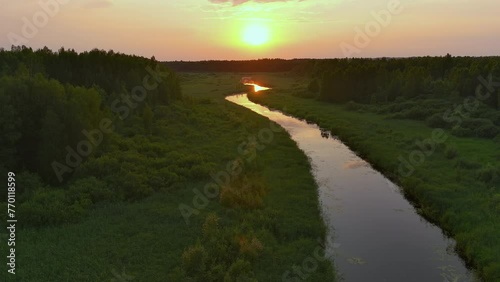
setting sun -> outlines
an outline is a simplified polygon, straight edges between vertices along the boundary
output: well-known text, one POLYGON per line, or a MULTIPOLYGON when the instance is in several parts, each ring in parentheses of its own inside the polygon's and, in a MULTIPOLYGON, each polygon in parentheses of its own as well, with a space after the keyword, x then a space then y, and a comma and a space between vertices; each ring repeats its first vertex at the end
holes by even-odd
POLYGON ((254 46, 258 46, 262 45, 266 43, 270 40, 270 33, 269 28, 263 25, 259 24, 254 24, 247 26, 243 31, 243 41, 248 44, 254 46))

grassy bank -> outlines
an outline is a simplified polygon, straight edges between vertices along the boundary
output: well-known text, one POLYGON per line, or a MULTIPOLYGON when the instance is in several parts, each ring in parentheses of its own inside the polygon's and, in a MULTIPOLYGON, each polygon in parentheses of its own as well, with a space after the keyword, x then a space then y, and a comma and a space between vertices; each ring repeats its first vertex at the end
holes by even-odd
MULTIPOLYGON (((319 211, 316 187, 307 158, 284 131, 274 131, 272 142, 265 143, 248 141, 263 129, 270 128, 269 121, 250 111, 225 101, 224 96, 238 88, 239 74, 218 75, 202 74, 182 74, 180 78, 184 98, 169 105, 154 108, 154 118, 147 130, 143 129, 141 119, 131 119, 122 125, 123 139, 109 143, 107 149, 85 164, 78 173, 95 177, 96 184, 102 182, 97 173, 122 179, 121 185, 140 185, 145 196, 127 202, 110 196, 110 201, 102 201, 86 209, 77 220, 35 227, 27 226, 17 230, 16 255, 17 262, 16 275, 7 275, 7 281, 279 281, 288 270, 294 278, 293 266, 301 267, 304 260, 312 255, 324 237, 325 229, 319 211), (215 181, 209 175, 232 170, 231 179, 220 186, 218 196, 208 197, 204 188, 215 181), (200 199, 195 191, 201 191, 209 201, 199 204, 192 202, 200 199), (192 208, 190 216, 180 213, 180 205, 192 208)), ((305 272, 309 281, 335 281, 333 270, 329 261, 320 261, 315 271, 305 272)), ((52 200, 36 198, 38 204, 44 202, 48 208, 52 200)), ((0 252, 6 253, 4 243, 0 252)), ((24 221, 22 212, 18 221, 24 221)), ((26 207, 24 214, 30 214, 26 207)))
POLYGON ((330 131, 387 176, 401 184, 406 195, 417 203, 421 214, 437 223, 457 240, 457 246, 463 257, 475 267, 486 281, 500 281, 500 186, 499 177, 500 147, 498 140, 480 138, 458 137, 448 129, 437 131, 422 121, 412 120, 405 116, 395 116, 393 112, 383 113, 378 110, 382 105, 362 105, 351 103, 340 105, 297 97, 307 86, 307 78, 290 76, 286 83, 282 75, 258 75, 256 79, 273 86, 273 90, 249 95, 252 101, 284 111, 289 114, 316 123, 321 127, 330 131), (439 132, 440 142, 432 136, 439 132), (417 155, 424 156, 422 161, 418 160, 417 155))

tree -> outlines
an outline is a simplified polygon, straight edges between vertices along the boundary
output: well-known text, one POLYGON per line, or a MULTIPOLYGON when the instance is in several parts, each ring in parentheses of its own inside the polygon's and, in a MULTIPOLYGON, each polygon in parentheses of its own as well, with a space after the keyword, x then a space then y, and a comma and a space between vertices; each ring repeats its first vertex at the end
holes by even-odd
POLYGON ((151 133, 152 129, 154 114, 152 110, 149 105, 150 104, 146 104, 143 111, 143 116, 144 128, 149 132, 147 133, 151 133))
POLYGON ((42 126, 40 134, 40 141, 38 151, 38 171, 42 177, 52 183, 57 183, 57 179, 56 176, 52 170, 52 162, 64 159, 64 147, 70 144, 65 144, 66 140, 64 132, 65 131, 65 127, 59 116, 50 107, 46 112, 42 122, 42 126))
POLYGON ((315 79, 311 81, 308 86, 308 91, 309 91, 316 94, 317 93, 320 91, 320 87, 318 82, 317 79, 315 79))

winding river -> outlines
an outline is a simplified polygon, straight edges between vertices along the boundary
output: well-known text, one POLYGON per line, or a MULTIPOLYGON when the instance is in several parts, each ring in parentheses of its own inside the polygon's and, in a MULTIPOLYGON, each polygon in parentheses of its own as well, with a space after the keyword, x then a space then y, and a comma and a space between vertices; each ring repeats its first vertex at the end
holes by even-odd
POLYGON ((441 282, 476 281, 473 274, 454 251, 454 241, 446 236, 440 228, 426 221, 404 197, 399 188, 359 157, 344 144, 329 133, 323 131, 316 125, 285 115, 249 101, 245 94, 226 97, 229 101, 249 109, 281 125, 309 158, 313 168, 313 173, 319 188, 318 192, 322 215, 328 229, 326 251, 333 258, 333 262, 343 281, 354 282, 376 282, 380 281, 395 282, 441 282))

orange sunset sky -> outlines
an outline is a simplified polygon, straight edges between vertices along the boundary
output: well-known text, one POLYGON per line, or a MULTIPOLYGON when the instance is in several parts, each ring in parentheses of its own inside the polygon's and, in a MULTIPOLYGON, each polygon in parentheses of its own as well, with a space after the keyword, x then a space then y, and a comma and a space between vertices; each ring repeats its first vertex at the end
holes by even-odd
POLYGON ((312 58, 406 56, 441 55, 447 54, 479 56, 500 54, 500 1, 496 0, 282 0, 148 0, 141 1, 121 0, 29 0, 9 1, 3 0, 1 5, 0 46, 7 49, 14 43, 35 48, 46 46, 52 49, 58 49, 62 46, 80 51, 96 48, 140 55, 148 57, 154 55, 159 60, 247 59, 264 58, 312 58), (346 53, 346 45, 355 48, 346 53), (371 34, 366 36, 367 25, 371 34), (358 44, 363 35, 365 40, 358 44))

